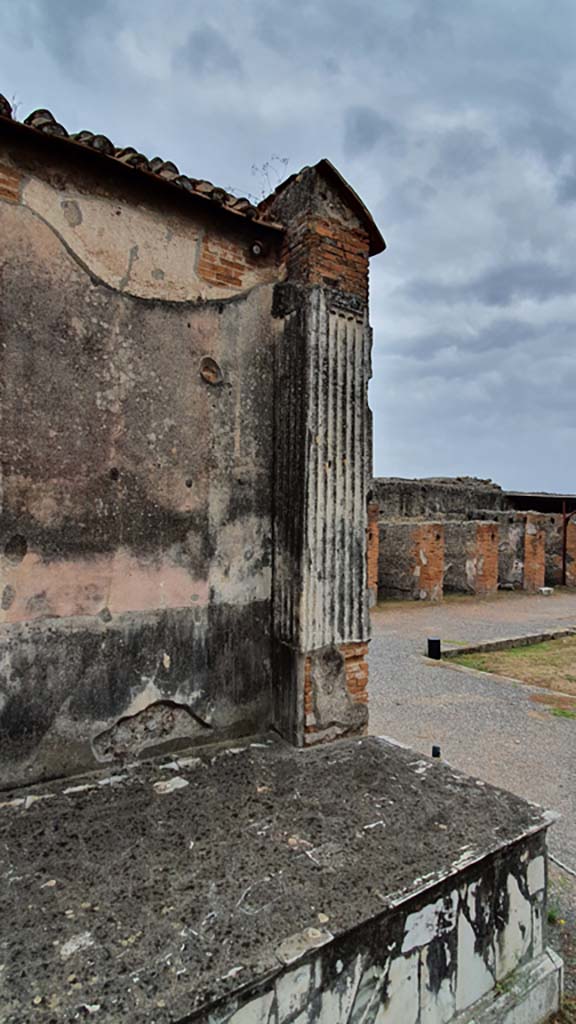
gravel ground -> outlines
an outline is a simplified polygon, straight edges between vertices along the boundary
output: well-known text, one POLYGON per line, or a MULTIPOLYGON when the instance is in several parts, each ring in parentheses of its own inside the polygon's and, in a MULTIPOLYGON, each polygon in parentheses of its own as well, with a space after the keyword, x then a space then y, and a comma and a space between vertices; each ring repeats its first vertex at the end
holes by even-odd
POLYGON ((433 743, 440 744, 443 758, 460 769, 560 813, 562 818, 550 831, 551 853, 576 871, 576 720, 555 717, 543 706, 530 698, 546 691, 525 684, 481 678, 478 674, 423 660, 428 636, 440 636, 444 643, 470 643, 522 635, 576 625, 576 593, 558 592, 549 597, 503 593, 488 601, 469 598, 449 599, 439 605, 392 602, 380 605, 373 611, 373 636, 370 652, 370 730, 373 734, 386 735, 429 755, 433 743))

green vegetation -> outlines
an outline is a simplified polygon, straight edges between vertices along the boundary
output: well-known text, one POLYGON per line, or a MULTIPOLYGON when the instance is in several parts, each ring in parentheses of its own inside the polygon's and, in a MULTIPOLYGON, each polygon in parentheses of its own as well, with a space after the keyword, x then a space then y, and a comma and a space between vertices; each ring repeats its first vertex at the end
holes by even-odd
MULTIPOLYGON (((497 650, 457 655, 451 660, 467 668, 502 676, 510 677, 526 683, 576 698, 576 636, 570 635, 543 642, 497 650)), ((576 717, 576 699, 571 710, 571 701, 567 701, 553 711, 558 717, 569 718, 576 717)))

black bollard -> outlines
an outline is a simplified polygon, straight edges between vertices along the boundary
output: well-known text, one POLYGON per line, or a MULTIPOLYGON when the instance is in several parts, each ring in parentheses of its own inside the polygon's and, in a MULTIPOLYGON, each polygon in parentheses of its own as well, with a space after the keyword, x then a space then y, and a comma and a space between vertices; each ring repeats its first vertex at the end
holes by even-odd
POLYGON ((441 659, 441 640, 438 638, 428 638, 428 657, 432 659, 439 660, 441 659))

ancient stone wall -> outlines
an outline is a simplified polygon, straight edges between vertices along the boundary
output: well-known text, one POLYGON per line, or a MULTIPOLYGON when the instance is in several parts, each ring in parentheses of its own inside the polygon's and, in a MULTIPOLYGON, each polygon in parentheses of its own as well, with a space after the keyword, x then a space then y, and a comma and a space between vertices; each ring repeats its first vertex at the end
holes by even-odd
POLYGON ((4 497, 1 522, 1 619, 5 652, 0 729, 3 784, 62 774, 108 760, 263 730, 272 724, 295 743, 365 730, 369 581, 374 589, 374 520, 368 545, 367 496, 371 470, 371 417, 367 402, 371 341, 367 307, 369 255, 384 244, 359 200, 326 160, 294 177, 270 199, 270 224, 238 216, 187 191, 177 194, 118 162, 113 165, 91 150, 6 122, 0 157, 0 210, 2 290, 4 497), (311 686, 315 728, 306 729, 306 684, 311 686))
MULTIPOLYGON (((560 586, 562 582, 563 540, 563 516, 559 514, 546 514, 541 517, 541 521, 545 534, 545 585, 550 586, 560 586)), ((573 516, 567 523, 566 530, 566 585, 570 587, 576 586, 576 522, 573 516)))
POLYGON ((379 599, 394 598, 420 600, 438 600, 442 598, 444 566, 444 523, 403 521, 391 523, 380 522, 379 545, 379 599))
POLYGON ((445 540, 445 557, 444 588, 445 592, 455 592, 475 594, 484 596, 496 592, 498 585, 498 524, 494 522, 464 522, 448 521, 444 524, 445 540))
POLYGON ((270 602, 271 598, 273 337, 278 324, 271 316, 274 283, 279 277, 278 255, 273 243, 264 257, 250 256, 254 228, 154 193, 151 188, 100 174, 90 163, 61 158, 51 147, 5 140, 0 155, 0 229, 2 236, 3 469, 1 626, 4 655, 1 759, 4 783, 63 773, 94 762, 267 727, 271 716, 270 602))
POLYGON ((399 478, 375 478, 373 482, 374 495, 379 505, 381 518, 388 519, 407 517, 422 519, 454 518, 462 520, 474 518, 474 509, 507 509, 506 497, 500 486, 491 481, 468 477, 454 478, 403 479, 399 478))
POLYGON ((539 514, 527 513, 526 518, 524 545, 524 566, 523 589, 529 591, 535 591, 544 586, 545 580, 545 529, 542 523, 542 518, 539 514))

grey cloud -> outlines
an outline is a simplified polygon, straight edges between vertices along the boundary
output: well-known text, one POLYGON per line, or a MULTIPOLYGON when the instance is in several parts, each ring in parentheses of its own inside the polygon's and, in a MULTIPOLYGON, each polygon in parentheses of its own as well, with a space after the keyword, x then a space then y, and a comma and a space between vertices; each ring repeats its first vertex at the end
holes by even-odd
POLYGON ((198 76, 211 74, 239 76, 243 70, 241 61, 237 53, 228 43, 225 34, 208 25, 191 30, 184 44, 177 49, 175 56, 176 66, 184 67, 191 73, 198 76))
POLYGON ((563 204, 568 203, 573 203, 576 199, 576 171, 572 171, 561 175, 557 182, 556 190, 558 201, 563 204))
POLYGON ((441 137, 437 145, 437 159, 431 170, 432 177, 453 178, 473 174, 483 170, 489 162, 497 153, 496 147, 491 144, 484 132, 464 127, 454 129, 441 137))
POLYGON ((519 262, 495 267, 478 276, 460 284, 443 283, 424 279, 414 279, 405 288, 406 296, 419 303, 442 303, 453 305, 465 302, 479 302, 489 306, 505 307, 520 299, 528 298, 541 302, 576 292, 576 282, 572 273, 543 262, 519 262))
POLYGON ((109 20, 109 16, 113 13, 112 0, 23 0, 12 5, 15 15, 14 25, 19 31, 21 38, 27 40, 27 44, 31 45, 36 37, 41 37, 51 55, 66 66, 78 70, 83 68, 82 56, 85 47, 89 48, 96 26, 98 32, 107 35, 121 22, 120 12, 115 12, 115 19, 109 20))
MULTIPOLYGON (((453 349, 457 349, 465 369, 465 356, 472 355, 481 358, 488 352, 509 351, 517 345, 523 345, 542 335, 542 329, 519 319, 507 318, 499 318, 477 331, 472 330, 457 332, 453 330, 424 332, 397 344, 393 351, 404 354, 421 362, 425 362, 437 357, 438 353, 453 349)), ((561 325, 566 329, 571 329, 571 324, 561 325)))
POLYGON ((373 150, 380 141, 384 143, 387 150, 397 155, 404 147, 401 133, 394 123, 381 115, 377 110, 366 106, 355 106, 345 111, 344 118, 345 129, 344 138, 344 148, 349 155, 362 156, 373 150))
POLYGON ((409 178, 387 191, 383 204, 387 226, 399 222, 421 218, 425 215, 426 207, 434 201, 438 195, 438 190, 426 181, 418 178, 409 178))
POLYGON ((571 89, 576 12, 574 0, 555 0, 553 18, 546 0, 507 4, 499 0, 296 0, 214 0, 202 15, 186 0, 90 0, 4 0, 0 56, 3 92, 20 100, 20 116, 36 106, 49 106, 67 127, 93 127, 115 139, 173 160, 183 169, 239 191, 255 191, 250 166, 265 166, 274 152, 290 157, 290 171, 328 155, 357 190, 383 229, 389 248, 370 269, 376 374, 371 388, 375 428, 375 467, 379 473, 478 472, 518 487, 565 487, 570 464, 560 458, 560 440, 572 434, 574 385, 572 271, 576 258, 576 120, 571 89), (540 302, 535 319, 516 306, 528 299, 540 302))

